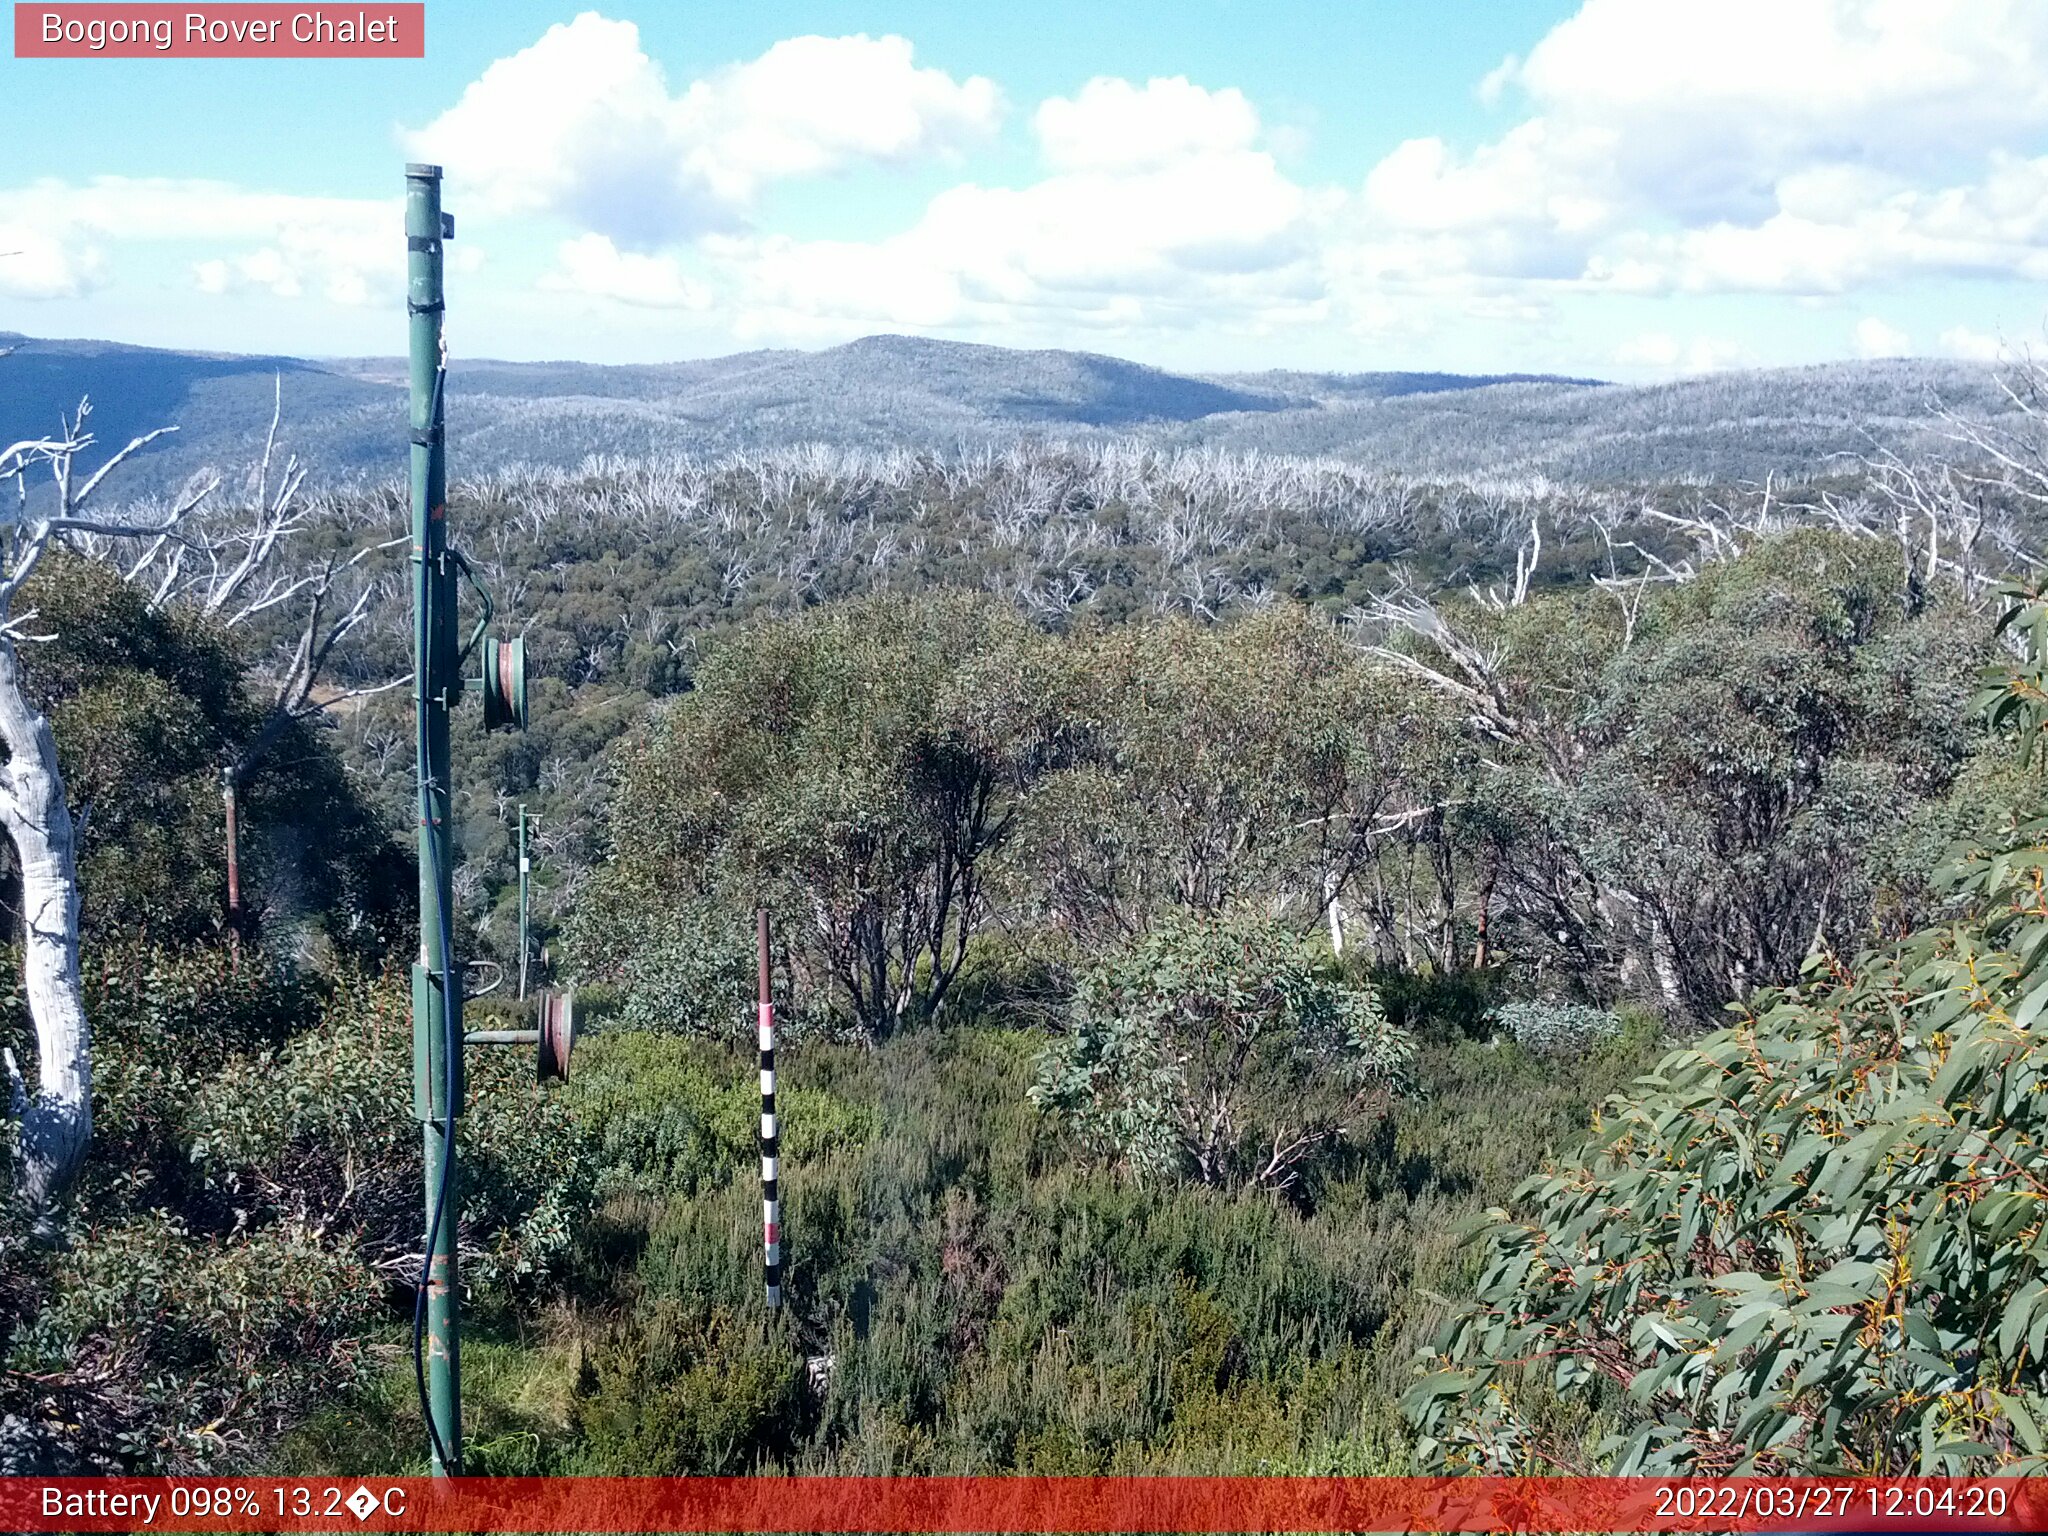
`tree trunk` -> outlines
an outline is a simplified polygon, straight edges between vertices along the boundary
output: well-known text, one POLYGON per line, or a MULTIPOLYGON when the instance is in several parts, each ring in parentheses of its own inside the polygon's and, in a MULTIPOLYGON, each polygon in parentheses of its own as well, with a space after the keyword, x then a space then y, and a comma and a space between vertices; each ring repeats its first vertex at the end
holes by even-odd
POLYGON ((1489 960, 1488 938, 1491 902, 1498 873, 1498 863, 1489 858, 1478 895, 1475 946, 1471 968, 1478 972, 1485 969, 1489 960))
POLYGON ((0 774, 0 817, 13 843, 21 870, 24 990, 37 1041, 38 1085, 30 1098, 11 1055, 7 1061, 20 1128, 17 1156, 18 1191, 46 1230, 78 1171, 91 1131, 91 1044, 79 968, 79 913, 73 831, 51 726, 22 693, 18 658, 12 641, 0 634, 0 737, 10 756, 0 774))

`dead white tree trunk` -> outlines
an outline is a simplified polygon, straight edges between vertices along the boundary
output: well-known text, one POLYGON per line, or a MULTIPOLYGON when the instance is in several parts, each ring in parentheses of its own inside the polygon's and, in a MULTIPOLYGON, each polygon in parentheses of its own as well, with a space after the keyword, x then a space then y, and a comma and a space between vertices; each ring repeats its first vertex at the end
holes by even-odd
POLYGON ((79 918, 73 823, 66 800, 55 740, 47 719, 29 703, 22 686, 14 637, 0 630, 0 741, 8 750, 8 761, 0 771, 0 820, 15 848, 22 886, 24 992, 37 1040, 37 1088, 30 1096, 11 1050, 4 1056, 18 1122, 17 1175, 20 1196, 45 1222, 77 1174, 91 1133, 91 1040, 79 969, 79 918))
POLYGON ((84 426, 91 407, 83 402, 60 438, 22 442, 0 449, 0 484, 16 481, 16 506, 0 540, 0 743, 9 755, 0 770, 0 822, 14 847, 22 884, 24 994, 35 1034, 37 1085, 32 1095, 11 1050, 4 1057, 17 1122, 16 1188, 45 1237, 55 1233, 58 1209, 79 1172, 91 1135, 91 1038, 79 966, 79 897, 75 863, 75 835, 53 731, 24 689, 18 646, 45 637, 32 632, 33 611, 16 611, 15 600, 52 542, 67 537, 118 539, 166 537, 207 491, 179 500, 150 525, 94 522, 79 515, 108 473, 167 429, 138 438, 80 485, 73 478, 77 455, 93 441, 84 426), (55 486, 49 504, 31 512, 24 483, 31 466, 47 465, 55 486))

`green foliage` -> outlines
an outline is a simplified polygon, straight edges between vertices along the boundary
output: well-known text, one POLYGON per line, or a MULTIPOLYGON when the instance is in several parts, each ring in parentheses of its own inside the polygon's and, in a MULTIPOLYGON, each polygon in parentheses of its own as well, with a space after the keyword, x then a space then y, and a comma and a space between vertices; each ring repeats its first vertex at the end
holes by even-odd
MULTIPOLYGON (((316 985, 247 946, 239 963, 221 951, 130 948, 102 948, 85 970, 95 1034, 95 1130, 70 1247, 52 1255, 10 1241, 0 1256, 13 1368, 42 1381, 69 1424, 77 1464, 164 1469, 251 1466, 314 1404, 347 1394, 356 1371, 410 1316, 409 1267, 421 1230, 420 1125, 412 1116, 410 996, 398 985, 343 976, 316 985)), ((581 1128, 560 1094, 538 1090, 525 1052, 472 1052, 463 1136, 465 1274, 473 1312, 486 1320, 564 1268, 589 1203, 595 1171, 581 1128)))
MULTIPOLYGON (((1024 1102, 1043 1039, 970 1024, 901 1035, 877 1047, 808 1043, 784 1060, 787 1295, 780 1323, 760 1319, 759 1208, 750 1143, 719 1149, 690 1196, 644 1186, 616 1195, 587 1230, 582 1287, 563 1308, 477 1345, 487 1363, 469 1389, 491 1468, 556 1473, 1406 1472, 1413 1470, 1394 1403, 1415 1352, 1442 1321, 1441 1292, 1465 1284, 1458 1223, 1579 1134, 1602 1095, 1648 1063, 1641 1047, 1619 1042, 1580 1061, 1556 1062, 1472 1042, 1420 1049, 1412 1071, 1427 1092, 1402 1099, 1331 1161, 1313 1214, 1261 1191, 1131 1179, 1072 1164, 1053 1125, 1024 1102), (795 1153, 802 1125, 838 1105, 862 1134, 795 1153)), ((601 1124, 641 1085, 648 1110, 664 1095, 705 1103, 752 1088, 745 1058, 704 1042, 616 1035, 585 1076, 578 1117, 601 1124)), ((409 1385, 395 1376, 324 1418, 301 1449, 307 1471, 399 1466, 418 1453, 409 1385)))
MULTIPOLYGON (((1478 1295, 1442 1332, 1432 1372, 1409 1398, 1429 1457, 1456 1465, 1575 1465, 1578 1452, 1530 1426, 1520 1406, 1535 1377, 1626 1411, 1597 1454, 1620 1470, 1938 1472, 2048 1466, 2042 1353, 2048 1329, 2042 1212, 2045 1058, 2037 1025, 2048 991, 2036 963, 2048 947, 2048 820, 2037 775, 2021 807, 1989 818, 1943 876, 1964 915, 1847 962, 1818 953, 1797 985, 1750 998, 1735 1025, 1665 1058, 1631 1095, 1610 1102, 1594 1143, 1557 1171, 1530 1180, 1482 1227, 1478 1295)), ((1987 691, 1994 719, 2032 747, 2048 665, 2038 615, 2028 614, 2029 658, 1996 674, 1987 691)))
MULTIPOLYGON (((249 695, 245 663, 227 634, 182 607, 156 610, 112 568, 57 552, 41 563, 21 599, 54 638, 26 652, 29 689, 49 716, 70 801, 82 811, 78 866, 86 938, 135 939, 165 945, 218 937, 225 917, 226 852, 220 770, 239 757, 263 726, 263 712, 249 695)), ((288 927, 312 923, 347 954, 374 955, 391 939, 407 888, 408 867, 376 815, 364 803, 316 721, 288 725, 241 793, 243 899, 261 919, 288 927)), ((10 878, 12 850, 0 845, 10 878)))
MULTIPOLYGON (((2039 1412, 2031 1204, 2011 1204, 2034 1163, 2025 991, 2048 828, 2017 827, 2005 874, 1930 888, 1916 870, 2007 771, 1964 761, 1976 738, 1952 696, 1982 637, 1876 540, 1796 534, 1629 608, 1610 591, 1540 591, 1519 608, 1446 610, 1501 667, 1487 686, 1523 725, 1474 731, 1470 701, 1361 650, 1374 629, 1331 624, 1411 549, 1428 579, 1500 570, 1509 518, 1460 489, 1247 472, 1221 503, 1177 467, 1034 454, 977 469, 905 458, 845 473, 803 462, 507 481, 477 488, 476 532, 528 573, 539 730, 515 741, 459 727, 469 879, 499 898, 466 907, 465 947, 509 953, 509 808, 529 793, 544 812, 542 937, 553 892, 578 891, 573 964, 617 1002, 566 1088, 534 1089, 526 1052, 475 1051, 464 1126, 476 1466, 497 1471, 1408 1471, 1393 1392, 1455 1293, 1479 1289, 1419 1396, 1430 1456, 1489 1465, 1570 1464, 1595 1442, 1637 1467, 1944 1465, 1979 1443, 2021 1465, 2039 1412), (1596 1154, 1512 1195, 1646 1059, 1652 1021, 1503 1009, 1519 1045, 1476 1041, 1503 995, 1676 996, 1695 1012, 1797 974, 1801 959, 1925 922, 1958 915, 1946 938, 1753 995, 1738 1031, 1669 1057, 1645 1091, 1606 1110, 1596 1154), (789 1310, 761 1327, 752 1062, 711 1040, 747 1030, 755 903, 777 911, 776 986, 795 1040, 782 1081, 789 1310), (1453 1243, 1462 1217, 1513 1199, 1478 1249, 1453 1243), (1302 943, 1330 922, 1358 987, 1302 943), (841 600, 877 585, 1014 593, 841 600), (1874 1195, 1917 1224, 1872 1239, 1874 1195), (1900 1131, 1864 1169, 1867 1125, 1900 1131), (580 883, 604 825, 615 858, 580 883), (1072 1139, 1124 1169, 1076 1165, 1072 1139)), ((103 1248, 0 1262, 0 1306, 46 1422, 90 1426, 88 1459, 164 1468, 257 1463, 310 1412, 293 1454, 343 1469, 414 1462, 421 1433, 402 1372, 323 1388, 401 1340, 420 1211, 404 997, 347 971, 317 987, 260 957, 118 947, 123 928, 189 945, 218 911, 218 756, 248 736, 240 657, 217 634, 151 615, 105 581, 64 587, 63 641, 31 658, 85 799, 101 1139, 82 1196, 103 1248)), ((405 816, 409 751, 393 695, 351 721, 349 782, 315 731, 289 741, 245 799, 252 890, 367 949, 406 883, 356 817, 363 783, 405 816)), ((1583 508, 1547 504, 1546 574, 1608 558, 1583 508)), ((363 681, 404 669, 404 626, 364 631, 363 681)), ((1642 519, 1607 531, 1672 553, 1642 519)))
POLYGON ((577 1401, 574 1424, 583 1442, 580 1453, 589 1465, 630 1470, 636 1475, 733 1474, 748 1471, 762 1455, 787 1454, 798 1443, 814 1405, 806 1391, 802 1358, 756 1320, 719 1306, 706 1313, 675 1298, 662 1298, 638 1324, 594 1351, 590 1364, 591 1388, 577 1401))
POLYGON ((1438 1041, 1485 1038, 1491 1031, 1492 1010, 1504 980, 1499 969, 1395 970, 1353 963, 1346 969, 1371 985, 1392 1024, 1420 1038, 1438 1041))
MULTIPOLYGON (((1544 642, 1528 650, 1526 686, 1584 690, 1578 707, 1557 727, 1576 748, 1567 785, 1539 797, 1560 841, 1595 887, 1655 922, 1607 921, 1601 943, 1634 945, 1638 992, 1661 969, 1675 1001, 1703 1019, 1759 983, 1791 981, 1815 939, 1846 950, 1871 940, 1870 913, 1884 905, 1882 850, 1916 806, 1945 792, 1973 745, 1975 730, 1962 704, 1983 652, 1983 624, 1958 602, 1917 600, 1896 546, 1814 529, 1781 535, 1646 604, 1635 639, 1587 676, 1563 646, 1544 642)), ((1555 623, 1580 614, 1593 647, 1613 618, 1592 613, 1592 593, 1553 600, 1555 623)))
MULTIPOLYGON (((209 1079, 184 1116, 181 1138, 186 1157, 229 1198, 262 1194, 273 1202, 285 1190, 321 1229, 346 1231, 357 1249, 374 1260, 416 1250, 420 1226, 420 1129, 412 1109, 410 999, 393 983, 343 986, 315 1025, 275 1049, 242 1054, 209 1079)), ((534 1085, 531 1058, 522 1050, 474 1049, 465 1060, 465 1108, 460 1124, 465 1232, 465 1278, 487 1295, 518 1279, 542 1279, 563 1260, 574 1239, 574 1221, 587 1205, 596 1170, 563 1095, 534 1085)))
MULTIPOLYGON (((736 909, 711 899, 685 897, 662 903, 654 910, 619 913, 616 920, 620 925, 602 939, 616 957, 612 970, 620 997, 619 1024, 634 1030, 678 1033, 710 1038, 753 1036, 756 975, 753 932, 736 909)), ((593 924, 587 920, 571 929, 582 949, 590 948, 593 924)))
POLYGON ((1045 904, 1075 933, 1095 937, 1128 935, 1173 906, 1213 912, 1252 899, 1299 906, 1313 915, 1365 860, 1377 818, 1393 809, 1449 713, 1426 691, 1360 659, 1332 624, 1291 603, 1222 626, 1177 619, 1079 634, 1059 647, 1058 717, 1071 742, 1067 756, 1029 801, 1021 858, 1032 870, 1045 904))
MULTIPOLYGON (((568 1102, 599 1169, 599 1195, 690 1196, 720 1188, 755 1168, 761 1100, 748 1059, 695 1042, 641 1032, 612 1032, 579 1044, 568 1102)), ((833 1093, 805 1085, 777 1085, 783 1155, 801 1163, 866 1144, 880 1129, 873 1106, 850 1104, 833 1093)))
POLYGON ((1505 1035, 1526 1049, 1541 1053, 1577 1053, 1618 1036, 1623 1028, 1623 1020, 1612 1011, 1576 1004, 1542 1000, 1506 1002, 1494 1011, 1492 1019, 1505 1035))
POLYGON ((193 1232, 180 1217, 158 1208, 94 1225, 58 1258, 49 1275, 51 1304, 11 1341, 16 1366, 43 1373, 79 1369, 100 1378, 99 1413, 115 1420, 108 1450, 134 1466, 210 1466, 256 1426, 290 1410, 312 1392, 346 1392, 366 1363, 362 1335, 380 1311, 384 1286, 356 1257, 297 1221, 216 1236, 193 1232))
POLYGON ((755 903, 805 915, 782 929, 799 1012, 816 1020, 825 1005, 839 1009, 873 1037, 938 1010, 964 959, 967 940, 987 911, 986 860, 1010 827, 1013 795, 1043 754, 1044 709, 1028 684, 1029 632, 1009 609, 963 596, 910 601, 880 597, 742 631, 707 660, 697 688, 624 749, 611 821, 615 854, 576 941, 585 969, 626 988, 629 1016, 690 1015, 663 996, 659 961, 644 950, 670 951, 677 909, 697 915, 696 930, 714 935, 705 965, 724 975, 722 933, 747 933, 755 903))
POLYGON ((1401 1014, 1417 985, 1417 1028, 1480 1032, 1496 981, 1603 1005, 1628 998, 1701 1019, 1753 986, 1790 980, 1815 938, 1841 949, 1930 914, 1938 898, 1913 869, 1976 739, 1956 696, 1984 641, 1963 605, 1919 590, 1891 545, 1831 531, 1779 535, 1685 583, 1618 604, 1609 592, 1565 589, 1499 609, 1445 601, 1430 637, 1363 655, 1356 634, 1288 603, 1218 624, 1166 618, 1038 634, 981 599, 871 599, 750 626, 707 658, 692 692, 619 753, 610 827, 615 858, 587 889, 576 928, 579 971, 626 987, 635 1024, 723 1033, 744 1027, 746 918, 756 901, 799 914, 779 963, 794 1017, 817 1024, 833 1011, 874 1036, 942 1005, 975 944, 1053 958, 1055 973, 1175 912, 1257 903, 1334 932, 1401 1014), (1463 665, 1486 667, 1482 731, 1457 690, 1463 665))
POLYGON ((1241 913, 1216 918, 1170 917, 1142 938, 1113 951, 1083 975, 1075 997, 1071 1032, 1047 1051, 1030 1096, 1069 1126, 1092 1151, 1148 1176, 1190 1174, 1205 1183, 1293 1188, 1326 1145, 1353 1132, 1368 1104, 1399 1079, 1413 1051, 1413 1040, 1390 1026, 1374 994, 1317 970, 1292 932, 1272 919, 1241 913))
MULTIPOLYGON (((254 950, 239 965, 222 948, 175 950, 111 942, 97 947, 81 965, 87 1013, 94 1025, 94 1138, 80 1188, 86 1207, 180 1207, 195 1194, 195 1173, 184 1135, 184 1118, 195 1095, 242 1054, 270 1051, 298 1031, 313 1027, 322 1013, 322 989, 272 958, 254 950)), ((8 998, 6 1030, 19 1053, 34 1036, 19 992, 8 998)))

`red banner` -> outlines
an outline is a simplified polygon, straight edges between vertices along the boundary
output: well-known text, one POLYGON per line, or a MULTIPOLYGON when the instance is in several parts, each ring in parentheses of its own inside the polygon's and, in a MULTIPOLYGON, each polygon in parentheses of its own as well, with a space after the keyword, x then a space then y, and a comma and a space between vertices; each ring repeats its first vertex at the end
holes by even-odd
POLYGON ((0 1529, 22 1532, 876 1532, 989 1533, 1454 1532, 2008 1532, 2048 1530, 2048 1482, 2017 1479, 1668 1479, 1048 1477, 549 1479, 16 1478, 0 1479, 0 1529))
POLYGON ((17 58, 422 58, 425 48, 423 3, 385 4, 373 3, 301 5, 250 3, 180 5, 98 3, 14 4, 14 53, 17 58))

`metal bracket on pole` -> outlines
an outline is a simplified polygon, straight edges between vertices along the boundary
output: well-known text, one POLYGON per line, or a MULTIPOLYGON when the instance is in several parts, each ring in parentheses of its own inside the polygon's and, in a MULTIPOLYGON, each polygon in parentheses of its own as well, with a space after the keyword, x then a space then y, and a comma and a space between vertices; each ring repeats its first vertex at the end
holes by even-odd
POLYGON ((416 963, 412 969, 412 988, 414 1035, 414 1111, 416 1119, 431 1125, 451 1115, 460 1116, 466 1092, 463 1063, 458 1052, 453 1064, 455 1094, 451 1104, 445 1093, 450 1063, 445 1060, 441 1020, 443 984, 441 976, 416 963))

